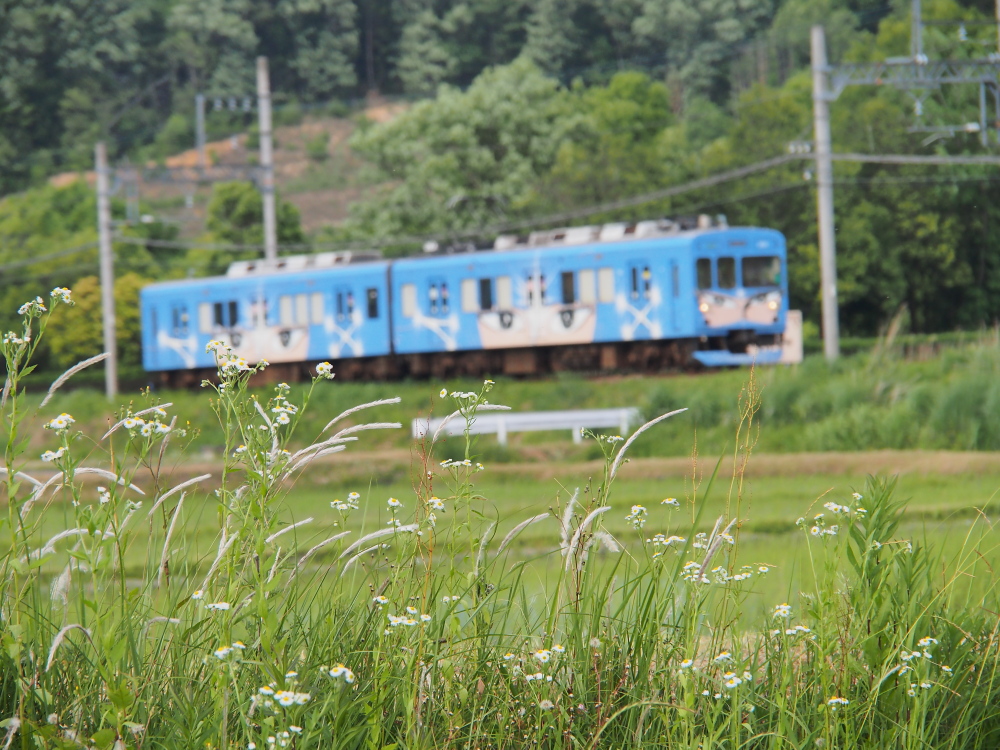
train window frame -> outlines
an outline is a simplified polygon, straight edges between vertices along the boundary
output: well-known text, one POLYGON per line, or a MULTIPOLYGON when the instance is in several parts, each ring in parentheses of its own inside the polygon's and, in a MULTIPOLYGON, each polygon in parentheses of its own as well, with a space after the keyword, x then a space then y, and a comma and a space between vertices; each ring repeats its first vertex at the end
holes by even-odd
POLYGON ((185 337, 189 334, 190 320, 187 305, 181 302, 176 302, 171 304, 171 335, 177 337, 185 337))
POLYGON ((294 303, 291 295, 286 294, 279 296, 279 325, 282 327, 291 327, 294 323, 294 303))
POLYGON ((711 289, 713 285, 712 260, 707 257, 696 258, 696 288, 700 290, 711 289))
POLYGON ((680 288, 679 267, 675 261, 671 266, 672 294, 674 298, 679 298, 680 294, 680 288))
POLYGON ((405 318, 411 318, 415 317, 417 310, 417 291, 415 283, 403 283, 400 288, 401 315, 405 318))
POLYGON ((716 261, 716 271, 718 286, 719 289, 735 289, 738 285, 736 257, 732 256, 719 256, 716 261), (731 280, 728 276, 724 278, 724 272, 723 267, 724 263, 728 268, 731 264, 731 280))
POLYGON ((643 261, 638 261, 629 265, 630 298, 634 301, 645 300, 651 300, 652 282, 652 274, 650 265, 643 261))
POLYGON ((578 290, 578 296, 580 304, 594 304, 596 301, 596 290, 595 273, 593 269, 581 269, 578 274, 577 284, 578 290))
POLYGON ((477 280, 472 278, 466 278, 461 281, 460 291, 461 301, 461 308, 464 313, 476 313, 479 309, 477 295, 477 280))
POLYGON ((216 328, 233 328, 237 326, 239 318, 239 303, 235 300, 227 300, 213 303, 212 308, 213 322, 216 328))
POLYGON ((478 292, 479 310, 485 312, 490 311, 494 309, 494 288, 493 279, 489 277, 483 277, 478 280, 478 292))
POLYGON ((199 302, 198 309, 199 331, 203 334, 210 334, 213 330, 212 322, 213 318, 213 305, 209 302, 199 302))
POLYGON ((512 280, 509 275, 496 276, 496 304, 498 309, 503 310, 509 310, 513 308, 513 293, 512 280))
POLYGON ((303 293, 295 294, 295 318, 296 324, 300 326, 304 325, 308 325, 309 319, 309 308, 308 295, 303 293))
POLYGON ((310 321, 312 325, 320 325, 324 322, 325 314, 325 296, 320 292, 314 292, 310 294, 310 321))
POLYGON ((781 258, 777 255, 758 255, 756 256, 747 256, 740 258, 741 274, 743 282, 743 286, 755 288, 777 288, 781 286, 781 258), (756 283, 750 284, 750 280, 757 280, 758 269, 751 269, 748 274, 748 261, 767 261, 771 267, 777 266, 775 281, 768 283, 756 283))
POLYGON ((612 303, 615 299, 615 273, 613 267, 602 267, 598 269, 598 298, 601 303, 612 303))
POLYGON ((366 297, 365 295, 367 318, 370 319, 376 319, 379 317, 378 306, 378 287, 366 287, 366 297))
POLYGON ((577 299, 576 288, 576 280, 574 271, 562 271, 560 274, 560 286, 562 305, 571 305, 575 304, 577 299))

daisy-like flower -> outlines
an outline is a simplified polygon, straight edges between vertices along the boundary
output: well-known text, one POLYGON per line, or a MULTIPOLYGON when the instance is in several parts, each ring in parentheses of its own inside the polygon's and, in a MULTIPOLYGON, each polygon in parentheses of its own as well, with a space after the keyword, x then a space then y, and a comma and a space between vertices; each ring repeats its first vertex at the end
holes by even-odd
POLYGON ((393 497, 390 497, 387 502, 388 508, 398 508, 402 507, 402 502, 397 499, 393 497))
POLYGON ((233 650, 230 646, 223 646, 218 648, 214 651, 214 655, 221 660, 226 658, 233 650))
POLYGON ((845 707, 849 705, 849 700, 838 696, 834 696, 827 700, 827 705, 833 709, 833 710, 837 710, 838 707, 845 707))
POLYGON ((554 703, 550 700, 544 699, 538 703, 539 709, 547 711, 554 709, 554 703))
POLYGON ((280 425, 286 425, 290 423, 290 418, 286 412, 282 411, 277 416, 275 419, 275 422, 280 425))
POLYGON ((727 651, 723 651, 716 656, 713 660, 714 663, 722 663, 732 661, 733 659, 731 652, 727 651))
POLYGON ((65 451, 65 447, 61 447, 56 451, 47 450, 41 454, 41 459, 45 462, 52 462, 60 458, 64 455, 65 451))
POLYGON ((334 375, 332 365, 328 362, 321 362, 316 367, 317 376, 326 379, 333 379, 334 375))
POLYGON ((552 646, 551 650, 555 653, 560 653, 560 654, 565 652, 565 647, 557 643, 552 646))
POLYGON ((509 652, 502 657, 504 661, 510 661, 516 658, 516 654, 509 652))
POLYGON ((383 595, 378 595, 373 598, 373 601, 381 606, 387 605, 389 601, 388 598, 383 595))
POLYGON ((50 293, 50 297, 65 304, 72 304, 71 291, 70 289, 63 287, 55 287, 50 293))
POLYGON ((672 507, 679 507, 679 503, 676 498, 668 497, 661 501, 661 505, 666 505, 672 507))
POLYGON ((419 619, 423 622, 429 622, 432 620, 432 616, 429 614, 421 614, 419 619))
POLYGON ((439 498, 435 496, 429 499, 427 503, 432 509, 444 511, 445 507, 444 501, 439 498))
POLYGON ((940 668, 942 672, 948 673, 949 674, 953 673, 953 671, 951 667, 947 665, 942 665, 940 668))
POLYGON ((142 436, 148 437, 152 435, 154 427, 154 423, 146 423, 142 425, 140 432, 142 436))
POLYGON ((293 705, 295 702, 295 693, 290 691, 280 690, 273 695, 281 706, 286 707, 293 705))
POLYGON ((641 505, 633 505, 631 509, 631 513, 624 519, 631 522, 635 529, 640 529, 645 525, 647 512, 646 508, 641 505))
POLYGON ((551 656, 551 652, 547 649, 538 649, 532 655, 541 663, 546 663, 550 660, 551 656))
POLYGON ((766 574, 770 571, 770 567, 769 567, 765 565, 762 565, 758 567, 758 572, 761 574, 766 574))
POLYGON ((76 421, 69 413, 63 413, 48 422, 44 427, 46 429, 50 429, 58 433, 65 431, 76 421))
POLYGON ((731 672, 727 672, 724 676, 724 686, 728 689, 733 689, 739 686, 743 681, 741 678, 737 677, 735 673, 731 672))
POLYGON ((938 645, 939 641, 932 637, 924 637, 918 641, 917 645, 921 648, 925 648, 932 645, 938 645))
POLYGON ((201 600, 203 598, 204 594, 203 590, 198 589, 200 590, 196 590, 191 596, 191 599, 197 600, 201 600))
POLYGON ((447 389, 443 388, 439 391, 439 397, 443 399, 447 397, 448 393, 447 389))
POLYGON ((241 641, 238 640, 233 642, 232 647, 232 648, 241 650, 245 650, 246 647, 245 644, 241 641))
POLYGON ((495 383, 494 381, 490 379, 486 379, 483 384, 485 389, 488 391, 491 390, 495 383))
POLYGON ((46 308, 41 297, 34 298, 36 299, 25 303, 19 307, 18 312, 19 315, 33 314, 40 312, 45 312, 46 308))
POLYGON ((923 682, 919 684, 922 689, 930 689, 932 686, 932 684, 928 682, 923 682))
POLYGON ((785 603, 776 606, 773 613, 773 617, 780 618, 788 619, 791 615, 791 608, 789 604, 785 603))
POLYGON ((299 726, 295 725, 289 725, 288 730, 293 733, 297 734, 301 734, 303 730, 303 728, 299 726))
POLYGON ((686 659, 681 662, 680 667, 682 669, 689 669, 693 667, 694 663, 692 659, 686 659))
POLYGON ((210 603, 206 605, 207 609, 215 611, 225 611, 230 609, 230 604, 226 602, 217 602, 215 603, 210 603))
POLYGON ((863 497, 860 493, 856 492, 852 492, 852 497, 857 501, 859 501, 863 499, 863 497))
POLYGON ((272 686, 261 686, 258 691, 261 694, 268 696, 274 696, 275 692, 272 686))
POLYGON ((410 606, 409 605, 406 609, 407 613, 411 615, 415 615, 418 613, 418 609, 414 607, 410 606))

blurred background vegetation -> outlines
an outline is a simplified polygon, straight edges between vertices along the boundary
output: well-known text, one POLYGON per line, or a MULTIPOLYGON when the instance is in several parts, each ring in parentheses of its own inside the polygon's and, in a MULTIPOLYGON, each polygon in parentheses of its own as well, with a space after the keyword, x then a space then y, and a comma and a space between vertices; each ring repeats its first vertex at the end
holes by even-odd
MULTIPOLYGON (((645 193, 785 153, 790 141, 811 139, 811 86, 808 68, 808 26, 824 23, 833 62, 877 61, 909 51, 909 3, 902 0, 509 0, 198 0, 25 0, 0 7, 0 198, 0 325, 6 325, 23 298, 58 285, 91 289, 96 268, 93 174, 73 182, 73 172, 90 169, 94 140, 107 139, 118 163, 154 167, 194 147, 194 93, 209 96, 208 137, 230 145, 232 159, 251 165, 256 138, 252 100, 255 55, 269 56, 276 107, 280 242, 297 250, 378 247, 388 256, 417 252, 426 236, 487 242, 503 224, 546 225, 545 216, 645 193)), ((846 336, 875 337, 896 317, 905 333, 928 334, 989 328, 1000 318, 1000 192, 991 167, 935 167, 838 163, 835 168, 839 287, 842 328, 846 336)), ((143 184, 140 222, 126 222, 123 190, 113 203, 119 233, 141 241, 116 244, 116 273, 133 275, 120 291, 120 305, 132 306, 142 281, 221 273, 230 261, 256 252, 212 249, 212 244, 255 245, 260 242, 260 199, 252 183, 216 183, 174 193, 143 184), (197 247, 169 245, 182 240, 208 243, 197 247)), ((792 305, 806 312, 807 345, 818 336, 818 278, 814 184, 808 162, 789 164, 735 182, 614 211, 594 210, 577 224, 702 213, 726 213, 730 223, 775 227, 788 237, 792 305)), ((871 153, 982 153, 975 133, 928 141, 911 132, 913 101, 901 90, 848 88, 832 108, 835 149, 871 153)), ((982 58, 996 46, 992 27, 993 3, 982 0, 926 0, 924 19, 970 20, 963 37, 950 25, 927 26, 923 42, 930 58, 982 58)), ((925 122, 941 124, 977 120, 977 87, 955 86, 924 102, 925 122)), ((94 331, 54 338, 40 364, 51 370, 71 361, 94 331)), ((121 327, 123 360, 137 360, 135 328, 121 327)))

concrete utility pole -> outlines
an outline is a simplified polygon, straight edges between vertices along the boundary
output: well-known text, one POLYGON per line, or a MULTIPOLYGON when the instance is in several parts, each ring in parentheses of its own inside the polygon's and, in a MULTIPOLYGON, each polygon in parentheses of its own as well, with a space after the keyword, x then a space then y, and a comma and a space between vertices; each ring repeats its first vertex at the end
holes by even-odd
POLYGON ((203 173, 207 165, 205 120, 205 97, 203 93, 198 93, 195 98, 196 136, 196 144, 199 170, 203 173))
POLYGON ((827 62, 824 29, 818 25, 811 28, 811 45, 815 142, 815 157, 817 177, 817 203, 820 264, 823 339, 825 356, 829 360, 835 360, 839 355, 839 329, 836 272, 836 257, 834 227, 833 184, 829 106, 830 97, 827 90, 827 62))
POLYGON ((276 213, 272 151, 272 131, 270 89, 268 62, 266 56, 257 57, 257 89, 259 116, 259 137, 261 174, 260 179, 260 188, 263 200, 264 241, 266 262, 275 263, 277 258, 276 213))
POLYGON ((104 362, 106 394, 109 399, 114 398, 118 392, 116 330, 114 298, 114 278, 111 233, 111 216, 109 186, 109 172, 105 142, 98 142, 95 147, 95 164, 97 191, 97 210, 99 241, 100 275, 102 310, 102 319, 104 350, 108 355, 104 362))

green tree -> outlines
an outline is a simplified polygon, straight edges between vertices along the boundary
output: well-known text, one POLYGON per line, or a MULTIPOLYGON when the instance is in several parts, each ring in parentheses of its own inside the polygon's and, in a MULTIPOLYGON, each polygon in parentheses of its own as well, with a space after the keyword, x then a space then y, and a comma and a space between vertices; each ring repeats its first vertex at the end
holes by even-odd
MULTIPOLYGON (((103 351, 103 330, 101 310, 101 292, 99 279, 95 276, 87 276, 78 280, 72 287, 76 309, 70 315, 65 311, 52 317, 46 333, 54 363, 60 367, 65 368, 103 351)), ((139 304, 139 292, 149 281, 133 272, 116 277, 114 286, 116 335, 119 362, 126 367, 141 365, 141 316, 139 304)))

